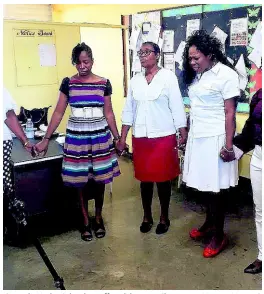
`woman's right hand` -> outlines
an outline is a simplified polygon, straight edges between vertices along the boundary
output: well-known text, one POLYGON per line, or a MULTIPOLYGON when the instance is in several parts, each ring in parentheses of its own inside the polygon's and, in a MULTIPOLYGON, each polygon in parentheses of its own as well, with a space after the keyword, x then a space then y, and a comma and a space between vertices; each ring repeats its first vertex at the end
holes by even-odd
POLYGON ((36 150, 38 154, 43 153, 43 156, 45 156, 47 152, 49 143, 49 140, 45 139, 43 139, 43 140, 36 144, 35 146, 35 150, 36 150))

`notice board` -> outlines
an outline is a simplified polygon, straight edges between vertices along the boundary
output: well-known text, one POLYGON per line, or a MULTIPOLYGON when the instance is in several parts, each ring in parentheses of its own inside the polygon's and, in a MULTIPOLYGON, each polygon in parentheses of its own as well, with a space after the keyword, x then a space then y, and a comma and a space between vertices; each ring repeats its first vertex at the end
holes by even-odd
MULTIPOLYGON (((224 44, 225 53, 236 66, 239 59, 243 57, 245 65, 246 77, 246 85, 239 100, 237 111, 247 113, 249 110, 249 104, 253 95, 258 89, 262 87, 262 72, 261 59, 252 58, 254 52, 258 50, 262 51, 261 48, 255 48, 251 47, 251 41, 257 29, 261 27, 262 7, 260 4, 253 5, 245 4, 210 4, 206 5, 200 5, 171 9, 162 11, 162 31, 174 31, 174 44, 173 53, 175 54, 181 43, 185 41, 191 26, 195 27, 199 26, 198 29, 205 29, 210 35, 215 30, 221 30, 226 36, 224 44), (239 27, 238 33, 234 28, 239 27), (246 23, 246 29, 242 24, 246 23)), ((182 69, 179 62, 175 61, 175 72, 178 78, 181 91, 185 105, 189 104, 187 89, 182 80, 182 69)), ((170 54, 162 52, 164 61, 164 54, 170 54)), ((261 46, 261 41, 258 45, 261 46)))
POLYGON ((55 31, 51 29, 17 29, 13 29, 13 42, 15 59, 16 73, 17 86, 25 86, 46 85, 57 84, 58 82, 56 48, 55 31))

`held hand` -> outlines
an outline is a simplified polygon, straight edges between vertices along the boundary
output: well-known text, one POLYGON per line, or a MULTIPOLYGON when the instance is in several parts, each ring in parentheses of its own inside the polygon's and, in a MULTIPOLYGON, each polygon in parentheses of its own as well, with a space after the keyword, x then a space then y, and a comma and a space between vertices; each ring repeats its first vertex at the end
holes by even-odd
POLYGON ((36 144, 35 147, 36 153, 39 154, 43 153, 43 156, 45 156, 47 152, 48 148, 49 141, 45 139, 43 139, 43 140, 36 144))
POLYGON ((118 155, 119 156, 121 156, 122 155, 124 151, 127 146, 125 142, 120 140, 117 140, 115 144, 116 151, 118 155))
POLYGON ((188 133, 186 128, 181 128, 180 131, 180 137, 178 141, 178 148, 181 150, 185 150, 185 148, 188 136, 188 133))
POLYGON ((25 148, 27 152, 31 153, 31 151, 34 145, 29 141, 28 141, 24 144, 24 148, 25 148))
POLYGON ((187 135, 185 138, 181 137, 178 142, 178 147, 179 149, 184 151, 186 146, 187 139, 187 135))
POLYGON ((230 162, 236 159, 234 150, 232 149, 228 150, 225 146, 223 146, 220 152, 220 155, 221 159, 225 162, 230 162))

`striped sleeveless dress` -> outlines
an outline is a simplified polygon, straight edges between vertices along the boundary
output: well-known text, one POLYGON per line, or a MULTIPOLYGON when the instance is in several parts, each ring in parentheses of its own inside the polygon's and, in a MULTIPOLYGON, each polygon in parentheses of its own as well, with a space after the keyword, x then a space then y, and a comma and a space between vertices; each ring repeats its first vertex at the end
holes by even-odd
MULTIPOLYGON (((71 114, 67 125, 62 168, 62 177, 65 185, 80 188, 85 186, 88 180, 92 179, 96 182, 106 184, 112 182, 114 177, 120 175, 119 167, 109 127, 104 116, 100 117, 92 118, 75 117, 71 114)), ((104 101, 104 96, 112 95, 112 90, 110 81, 105 79, 95 83, 84 83, 74 78, 64 78, 60 90, 68 96, 68 102, 70 106, 75 108, 92 107, 100 107, 103 111, 104 101)))

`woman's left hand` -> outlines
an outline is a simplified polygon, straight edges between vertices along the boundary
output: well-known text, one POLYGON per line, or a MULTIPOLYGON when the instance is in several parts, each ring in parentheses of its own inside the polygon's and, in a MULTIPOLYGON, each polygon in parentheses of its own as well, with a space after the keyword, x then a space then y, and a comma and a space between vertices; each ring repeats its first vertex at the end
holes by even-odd
POLYGON ((27 141, 24 145, 23 143, 25 149, 27 150, 25 151, 31 152, 31 150, 34 145, 29 141, 27 141))
POLYGON ((225 162, 230 162, 236 159, 234 150, 232 149, 228 150, 225 146, 223 146, 220 152, 220 155, 221 159, 225 162))

